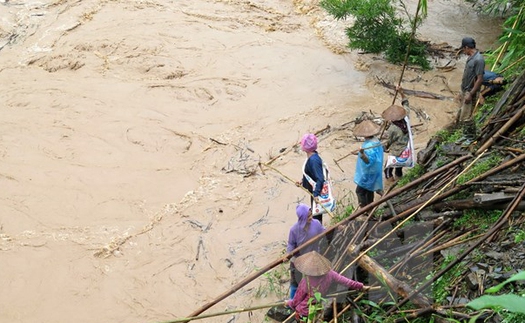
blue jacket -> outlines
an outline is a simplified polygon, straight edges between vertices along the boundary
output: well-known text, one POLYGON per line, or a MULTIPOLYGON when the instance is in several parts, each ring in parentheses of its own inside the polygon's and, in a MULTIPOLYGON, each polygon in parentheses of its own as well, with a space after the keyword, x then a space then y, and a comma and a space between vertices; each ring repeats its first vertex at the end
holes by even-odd
POLYGON ((304 167, 304 172, 313 179, 316 183, 315 188, 312 187, 307 180, 303 174, 302 182, 302 186, 312 193, 314 197, 318 197, 324 184, 323 165, 322 159, 315 150, 314 154, 309 157, 304 167))
POLYGON ((376 192, 374 191, 383 190, 383 174, 382 170, 383 164, 383 148, 380 142, 377 138, 372 138, 374 139, 367 140, 363 143, 362 148, 377 146, 377 147, 364 150, 364 154, 366 154, 369 160, 368 164, 364 162, 359 153, 356 165, 356 169, 354 177, 354 182, 359 186, 369 191, 376 192))

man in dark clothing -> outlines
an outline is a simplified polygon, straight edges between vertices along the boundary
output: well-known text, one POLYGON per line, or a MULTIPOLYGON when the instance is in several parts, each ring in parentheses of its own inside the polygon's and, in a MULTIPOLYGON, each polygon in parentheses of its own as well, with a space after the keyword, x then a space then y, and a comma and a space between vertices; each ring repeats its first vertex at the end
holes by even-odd
POLYGON ((473 109, 473 105, 476 101, 478 92, 481 88, 485 67, 485 61, 482 55, 476 48, 476 44, 475 40, 469 37, 466 37, 462 39, 461 49, 464 54, 468 55, 468 58, 464 70, 462 79, 460 99, 462 104, 458 117, 458 121, 465 122, 471 122, 472 113, 473 109))

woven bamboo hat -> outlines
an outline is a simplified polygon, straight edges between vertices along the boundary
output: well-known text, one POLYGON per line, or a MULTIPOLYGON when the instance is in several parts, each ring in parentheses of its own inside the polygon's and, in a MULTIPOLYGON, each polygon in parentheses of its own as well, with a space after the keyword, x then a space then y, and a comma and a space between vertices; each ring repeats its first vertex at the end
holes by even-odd
POLYGON ((320 254, 316 251, 312 251, 296 258, 294 262, 295 267, 302 273, 309 276, 321 276, 327 274, 331 269, 331 262, 326 258, 320 254))
POLYGON ((378 125, 373 122, 369 120, 365 120, 360 123, 354 128, 353 132, 355 136, 364 137, 370 137, 375 135, 379 133, 380 129, 378 125))
POLYGON ((402 107, 398 105, 392 105, 382 112, 382 116, 385 120, 392 121, 397 121, 403 119, 406 115, 406 110, 402 107))

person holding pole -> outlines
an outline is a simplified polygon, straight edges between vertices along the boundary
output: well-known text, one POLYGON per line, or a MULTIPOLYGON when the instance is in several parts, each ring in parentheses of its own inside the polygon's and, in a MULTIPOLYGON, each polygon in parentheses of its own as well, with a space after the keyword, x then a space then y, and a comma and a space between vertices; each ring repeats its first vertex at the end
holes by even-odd
POLYGON ((315 302, 314 294, 318 291, 324 298, 331 287, 334 283, 343 285, 351 289, 365 291, 371 288, 360 282, 349 279, 342 275, 331 269, 331 262, 316 251, 311 251, 295 259, 295 266, 304 275, 299 284, 297 291, 292 299, 285 301, 285 305, 295 310, 296 314, 296 319, 300 322, 309 315, 309 301, 311 298, 315 302))
POLYGON ((385 110, 382 114, 383 119, 390 123, 387 131, 386 140, 384 144, 384 149, 389 152, 384 170, 386 181, 395 181, 394 175, 398 179, 403 176, 402 167, 413 167, 413 146, 411 138, 410 124, 409 119, 410 108, 408 100, 405 96, 402 88, 398 85, 396 88, 400 94, 402 99, 402 106, 393 104, 385 110))
MULTIPOLYGON (((313 202, 319 202, 319 197, 325 180, 323 172, 323 162, 317 151, 317 146, 318 140, 315 134, 308 133, 302 136, 301 143, 301 149, 307 154, 307 159, 304 165, 303 172, 315 182, 315 185, 311 185, 307 178, 303 175, 301 182, 297 182, 296 185, 300 186, 301 185, 311 193, 313 197, 311 197, 311 204, 313 207, 313 202)), ((322 213, 313 217, 322 223, 322 213)))
POLYGON ((380 132, 380 126, 369 120, 365 120, 357 125, 353 131, 355 136, 360 137, 364 137, 365 140, 361 147, 356 153, 358 157, 354 177, 354 181, 357 186, 356 190, 356 194, 358 198, 359 207, 363 207, 373 202, 374 198, 374 191, 382 195, 383 189, 383 147, 379 140, 375 136, 380 132))

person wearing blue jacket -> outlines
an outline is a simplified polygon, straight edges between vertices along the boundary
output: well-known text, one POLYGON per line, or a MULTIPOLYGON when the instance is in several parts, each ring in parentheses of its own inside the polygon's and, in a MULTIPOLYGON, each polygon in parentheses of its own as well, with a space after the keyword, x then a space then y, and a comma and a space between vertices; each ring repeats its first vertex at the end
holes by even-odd
POLYGON ((358 157, 354 177, 354 181, 357 186, 356 193, 358 199, 359 207, 363 207, 373 202, 375 192, 382 194, 383 188, 383 147, 379 140, 375 137, 379 132, 379 126, 369 120, 365 120, 356 126, 353 131, 355 136, 360 137, 364 137, 365 141, 357 153, 358 157))

